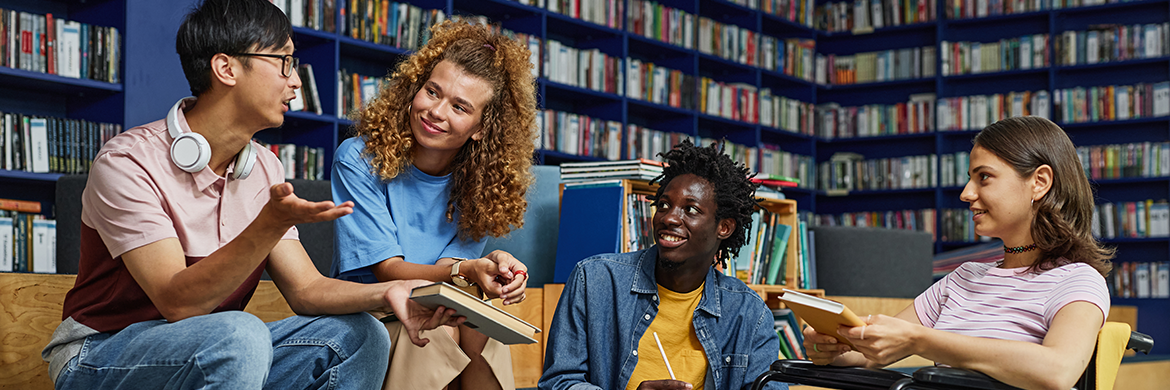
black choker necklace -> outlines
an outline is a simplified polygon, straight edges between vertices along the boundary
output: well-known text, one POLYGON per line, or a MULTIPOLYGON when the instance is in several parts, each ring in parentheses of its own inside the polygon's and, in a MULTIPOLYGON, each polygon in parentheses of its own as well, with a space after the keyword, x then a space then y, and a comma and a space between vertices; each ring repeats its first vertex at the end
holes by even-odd
POLYGON ((1034 243, 1029 245, 1014 247, 1010 247, 1004 246, 1004 252, 1008 254, 1018 254, 1026 252, 1037 249, 1037 245, 1034 243))

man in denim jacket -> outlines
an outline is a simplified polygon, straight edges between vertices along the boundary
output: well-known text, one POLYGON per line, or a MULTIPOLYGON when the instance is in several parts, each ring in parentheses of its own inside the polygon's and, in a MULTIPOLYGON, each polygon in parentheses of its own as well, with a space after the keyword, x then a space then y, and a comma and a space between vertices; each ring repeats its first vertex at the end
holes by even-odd
MULTIPOLYGON (((685 141, 663 156, 668 163, 653 201, 655 212, 652 223, 656 246, 632 253, 598 255, 578 262, 563 290, 549 334, 544 373, 538 385, 542 389, 680 389, 703 388, 711 390, 745 389, 779 357, 779 343, 772 313, 759 296, 737 279, 720 274, 713 266, 736 254, 745 243, 755 203, 752 196, 755 186, 747 179, 748 169, 731 161, 715 144, 704 148, 685 141)), ((771 388, 787 388, 781 382, 771 388)))

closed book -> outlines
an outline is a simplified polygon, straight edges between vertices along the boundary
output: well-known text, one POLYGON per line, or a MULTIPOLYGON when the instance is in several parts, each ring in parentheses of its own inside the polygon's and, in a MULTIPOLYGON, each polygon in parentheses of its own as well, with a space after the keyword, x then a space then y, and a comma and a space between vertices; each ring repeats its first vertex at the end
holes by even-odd
POLYGON ((862 326, 867 325, 847 307, 841 303, 787 289, 784 290, 780 298, 790 309, 820 333, 834 336, 841 342, 851 346, 855 346, 847 339, 837 333, 838 326, 862 326))
POLYGON ((31 213, 41 213, 41 203, 36 201, 6 199, 0 198, 0 210, 7 210, 31 213))
POLYGON ((465 325, 506 345, 536 343, 535 335, 540 329, 448 283, 440 282, 414 288, 411 295, 411 299, 423 306, 433 309, 439 306, 454 309, 457 315, 466 317, 465 325))
POLYGON ((772 251, 765 284, 775 285, 779 281, 782 285, 786 278, 786 274, 780 271, 786 269, 786 261, 791 260, 786 257, 789 238, 792 230, 791 226, 778 223, 774 225, 775 229, 772 251))

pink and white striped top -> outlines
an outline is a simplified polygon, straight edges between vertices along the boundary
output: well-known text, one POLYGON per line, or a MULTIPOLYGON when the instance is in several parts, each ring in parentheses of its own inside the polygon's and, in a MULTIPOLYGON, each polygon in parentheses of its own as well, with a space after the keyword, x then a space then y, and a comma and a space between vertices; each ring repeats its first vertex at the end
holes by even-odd
POLYGON ((919 321, 927 327, 970 336, 1041 343, 1056 313, 1067 304, 1077 301, 1087 301, 1099 307, 1104 316, 1108 316, 1110 302, 1105 280, 1092 266, 1082 263, 1071 263, 1038 274, 1024 272, 1026 268, 1003 269, 996 267, 1000 262, 988 263, 967 262, 917 296, 914 303, 919 321))

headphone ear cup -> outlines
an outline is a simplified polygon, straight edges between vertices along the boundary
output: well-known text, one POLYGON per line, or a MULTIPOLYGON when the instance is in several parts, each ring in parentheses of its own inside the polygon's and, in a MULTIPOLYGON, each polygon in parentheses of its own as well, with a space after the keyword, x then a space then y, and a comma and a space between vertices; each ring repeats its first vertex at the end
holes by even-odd
POLYGON ((257 157, 257 152, 250 140, 241 151, 237 154, 237 158, 235 163, 235 167, 232 175, 233 179, 242 180, 248 177, 254 167, 257 157))
POLYGON ((181 134, 173 140, 170 150, 170 156, 173 163, 185 172, 194 173, 198 172, 205 168, 209 161, 211 153, 210 147, 206 140, 202 135, 192 132, 181 134))

